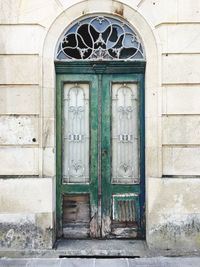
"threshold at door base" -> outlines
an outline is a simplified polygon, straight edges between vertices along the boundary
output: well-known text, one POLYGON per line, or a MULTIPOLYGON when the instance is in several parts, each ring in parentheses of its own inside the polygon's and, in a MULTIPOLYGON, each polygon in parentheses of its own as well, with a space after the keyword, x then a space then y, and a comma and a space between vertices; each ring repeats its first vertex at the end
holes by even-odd
POLYGON ((62 239, 57 241, 55 249, 60 254, 59 257, 99 257, 103 258, 110 257, 133 257, 131 258, 140 257, 144 257, 150 255, 145 241, 143 240, 105 240, 70 240, 62 239))

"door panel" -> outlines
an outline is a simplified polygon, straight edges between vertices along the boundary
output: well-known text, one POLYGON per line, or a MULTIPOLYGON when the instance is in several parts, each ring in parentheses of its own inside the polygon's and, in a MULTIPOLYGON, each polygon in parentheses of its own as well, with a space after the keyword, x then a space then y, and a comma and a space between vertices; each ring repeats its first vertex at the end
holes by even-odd
POLYGON ((92 75, 80 75, 59 75, 57 78, 57 155, 57 235, 69 238, 77 238, 77 232, 80 238, 96 237, 99 236, 98 218, 97 210, 98 208, 98 122, 98 80, 96 76, 92 75))
POLYGON ((57 204, 58 236, 70 238, 138 238, 143 236, 143 230, 144 186, 144 113, 143 75, 137 74, 104 74, 65 74, 57 76, 57 131, 58 135, 57 144, 57 204))
POLYGON ((138 104, 142 95, 141 92, 141 79, 136 75, 123 74, 111 75, 106 74, 103 76, 102 87, 102 171, 102 236, 108 238, 137 238, 142 235, 141 228, 141 210, 143 189, 140 183, 140 176, 144 177, 144 174, 140 160, 144 152, 139 149, 142 135, 140 135, 142 130, 140 120, 141 110, 138 104))
POLYGON ((63 236, 66 238, 85 238, 90 236, 90 203, 89 194, 71 194, 73 195, 68 194, 64 194, 63 199, 63 236))

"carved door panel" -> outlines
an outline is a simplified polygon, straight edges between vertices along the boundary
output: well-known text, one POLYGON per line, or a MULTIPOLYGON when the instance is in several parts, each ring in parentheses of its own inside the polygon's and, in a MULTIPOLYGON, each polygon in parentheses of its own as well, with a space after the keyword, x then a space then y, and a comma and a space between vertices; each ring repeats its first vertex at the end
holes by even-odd
POLYGON ((57 147, 57 205, 58 235, 67 238, 136 238, 143 237, 144 180, 144 117, 144 111, 143 76, 131 74, 76 74, 58 75, 57 92, 57 130, 58 134, 57 147))

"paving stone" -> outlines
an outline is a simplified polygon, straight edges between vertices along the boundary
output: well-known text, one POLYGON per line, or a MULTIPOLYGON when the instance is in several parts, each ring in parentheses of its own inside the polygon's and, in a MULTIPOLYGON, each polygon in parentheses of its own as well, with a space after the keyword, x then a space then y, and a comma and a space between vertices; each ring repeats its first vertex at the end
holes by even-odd
POLYGON ((161 262, 166 262, 170 265, 167 266, 178 267, 200 267, 200 257, 189 257, 191 258, 187 257, 188 258, 184 257, 182 257, 178 258, 180 257, 170 258, 164 258, 164 256, 161 260, 161 262))
POLYGON ((162 258, 148 258, 142 259, 144 258, 141 258, 137 259, 129 259, 129 267, 168 267, 170 266, 167 261, 166 259, 164 262, 160 259, 162 258))
POLYGON ((18 267, 18 266, 22 267, 27 266, 27 267, 31 266, 30 263, 31 265, 31 260, 19 259, 1 259, 0 262, 0 267, 18 267))
POLYGON ((133 259, 121 258, 111 258, 101 259, 89 258, 91 259, 83 258, 64 258, 60 259, 58 258, 54 259, 48 258, 38 259, 34 258, 34 259, 28 258, 30 259, 0 259, 0 267, 200 267, 200 257, 186 257, 188 258, 180 257, 157 257, 153 258, 137 258, 133 259))
POLYGON ((129 259, 122 259, 117 258, 115 259, 96 259, 95 262, 95 267, 108 267, 106 266, 112 267, 110 266, 115 267, 129 267, 128 260, 129 259))
POLYGON ((59 264, 60 260, 58 259, 1 259, 0 262, 0 267, 41 267, 55 267, 59 266, 59 264))
POLYGON ((32 260, 32 265, 29 266, 28 264, 28 267, 56 267, 60 266, 60 261, 62 260, 58 259, 36 259, 32 260))
POLYGON ((65 258, 67 259, 61 259, 61 264, 57 266, 62 267, 95 267, 95 259, 91 259, 77 258, 67 258, 69 259, 65 258))
POLYGON ((177 257, 170 258, 166 257, 159 257, 157 258, 147 258, 133 259, 129 259, 129 267, 190 267, 200 267, 200 258, 196 257, 187 258, 177 257))

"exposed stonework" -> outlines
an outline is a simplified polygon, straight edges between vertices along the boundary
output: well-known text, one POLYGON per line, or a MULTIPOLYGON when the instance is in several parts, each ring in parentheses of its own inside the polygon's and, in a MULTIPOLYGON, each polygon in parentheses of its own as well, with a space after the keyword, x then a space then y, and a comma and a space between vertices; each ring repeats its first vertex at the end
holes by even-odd
POLYGON ((37 249, 48 248, 52 248, 52 229, 48 229, 44 230, 42 228, 35 226, 35 224, 28 222, 26 222, 26 223, 18 225, 14 224, 4 224, 0 223, 0 244, 1 248, 5 249, 9 248, 10 249, 37 249))
POLYGON ((170 250, 187 251, 187 252, 191 251, 200 250, 200 214, 183 215, 179 215, 175 214, 173 215, 162 215, 162 223, 153 225, 150 231, 150 241, 149 246, 154 248, 166 250, 170 250))
POLYGON ((37 249, 52 248, 52 237, 53 229, 50 227, 46 227, 42 224, 42 220, 48 219, 49 215, 47 214, 41 214, 36 216, 32 215, 22 215, 24 214, 18 215, 8 216, 7 217, 5 213, 5 218, 0 221, 0 247, 3 249, 15 249, 13 250, 20 249, 37 249), (40 223, 38 224, 38 220, 40 223))

